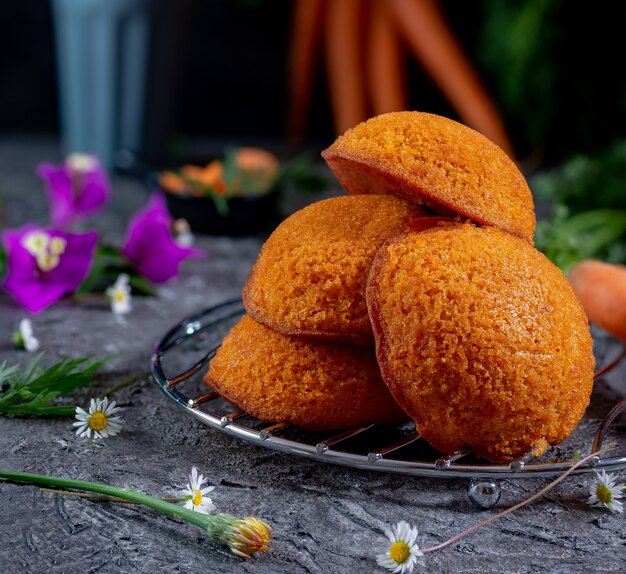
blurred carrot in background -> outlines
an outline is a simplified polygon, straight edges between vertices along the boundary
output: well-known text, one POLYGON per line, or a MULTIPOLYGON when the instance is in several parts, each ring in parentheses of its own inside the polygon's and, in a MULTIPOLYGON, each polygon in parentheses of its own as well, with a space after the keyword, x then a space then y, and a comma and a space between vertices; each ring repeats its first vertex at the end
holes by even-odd
POLYGON ((361 35, 362 0, 335 0, 329 3, 327 12, 325 44, 328 79, 335 129, 338 134, 343 132, 361 122, 367 118, 366 95, 361 56, 361 35))
POLYGON ((404 43, 408 47, 458 113, 462 121, 486 135, 512 156, 513 149, 497 107, 490 97, 434 0, 335 0, 331 2, 296 0, 292 17, 290 60, 290 109, 288 115, 289 136, 301 138, 304 134, 313 85, 315 54, 318 44, 319 26, 323 27, 327 78, 335 131, 338 135, 372 115, 408 108, 404 43))
POLYGON ((291 47, 288 62, 289 96, 291 105, 288 111, 287 128, 288 136, 293 139, 301 138, 305 131, 311 102, 318 48, 322 26, 322 21, 326 8, 326 0, 294 0, 291 24, 291 47))
POLYGON ((437 0, 388 0, 387 5, 395 17, 395 23, 417 58, 465 122, 491 139, 511 156, 513 150, 496 106, 488 95, 479 78, 446 22, 440 10, 435 4, 437 0))
POLYGON ((372 110, 374 115, 395 111, 407 110, 408 104, 406 78, 406 65, 402 49, 384 0, 373 0, 372 3, 369 24, 369 40, 367 48, 367 67, 369 92, 371 96, 372 110))

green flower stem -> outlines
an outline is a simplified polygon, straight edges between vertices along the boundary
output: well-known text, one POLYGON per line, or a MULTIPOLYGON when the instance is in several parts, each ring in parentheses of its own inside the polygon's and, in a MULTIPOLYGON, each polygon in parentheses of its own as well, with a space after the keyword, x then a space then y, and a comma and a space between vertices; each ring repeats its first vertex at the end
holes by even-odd
POLYGON ((99 398, 103 399, 105 397, 110 395, 127 386, 143 379, 147 377, 151 374, 150 371, 146 371, 131 376, 114 385, 102 393, 99 398))
POLYGON ((272 528, 262 521, 254 517, 239 518, 230 514, 224 513, 209 515, 186 509, 182 506, 170 503, 158 498, 127 489, 117 487, 106 484, 48 476, 24 472, 4 470, 0 469, 0 479, 43 486, 84 491, 143 505, 178 519, 192 523, 204 530, 213 541, 227 546, 232 553, 243 558, 251 558, 254 553, 268 550, 272 528))
POLYGON ((0 469, 0 478, 16 482, 20 482, 42 486, 79 490, 117 498, 127 501, 141 504, 175 518, 189 522, 206 531, 211 523, 221 515, 205 515, 142 493, 101 483, 47 476, 38 474, 0 469))

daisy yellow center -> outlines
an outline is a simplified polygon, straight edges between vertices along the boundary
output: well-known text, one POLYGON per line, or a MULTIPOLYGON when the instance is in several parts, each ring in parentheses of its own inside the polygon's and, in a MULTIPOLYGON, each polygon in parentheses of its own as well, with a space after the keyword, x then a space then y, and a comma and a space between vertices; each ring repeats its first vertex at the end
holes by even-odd
POLYGON ((402 564, 409 558, 410 554, 410 549, 407 543, 403 541, 397 541, 390 546, 389 555, 392 560, 398 564, 402 564))
POLYGON ((90 415, 88 422, 88 426, 94 431, 100 431, 106 428, 108 420, 106 415, 101 411, 97 411, 90 415))
POLYGON ((607 504, 611 503, 613 499, 612 491, 604 484, 599 484, 596 490, 596 496, 602 503, 607 504))
POLYGON ((126 300, 126 293, 121 289, 115 291, 114 296, 114 300, 118 302, 122 302, 126 300))
POLYGON ((200 490, 196 490, 192 498, 192 502, 195 506, 199 506, 202 502, 203 498, 202 493, 200 490))

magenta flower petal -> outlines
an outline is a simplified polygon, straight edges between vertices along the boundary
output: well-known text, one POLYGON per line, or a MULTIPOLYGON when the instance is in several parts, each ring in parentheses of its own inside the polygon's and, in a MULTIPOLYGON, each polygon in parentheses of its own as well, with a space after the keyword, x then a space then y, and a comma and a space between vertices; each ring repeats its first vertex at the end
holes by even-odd
POLYGON ((92 156, 73 155, 68 157, 65 164, 58 167, 48 164, 39 164, 37 172, 46 184, 46 190, 50 205, 52 223, 56 227, 63 228, 73 221, 86 216, 96 211, 106 204, 110 195, 108 177, 96 158, 92 156))
POLYGON ((172 238, 172 226, 173 220, 167 210, 164 197, 161 193, 153 193, 147 206, 131 219, 122 253, 131 263, 136 271, 148 279, 156 283, 162 283, 177 275, 179 264, 188 257, 205 257, 205 252, 200 249, 181 246, 172 238))
POLYGON ((2 286, 21 306, 34 313, 38 312, 49 306, 67 294, 74 292, 85 278, 91 265, 97 241, 97 235, 94 231, 82 234, 72 234, 50 229, 43 229, 33 225, 29 225, 17 230, 7 230, 1 235, 7 255, 7 275, 2 286), (28 239, 36 236, 47 238, 37 255, 32 247, 28 248, 28 239))

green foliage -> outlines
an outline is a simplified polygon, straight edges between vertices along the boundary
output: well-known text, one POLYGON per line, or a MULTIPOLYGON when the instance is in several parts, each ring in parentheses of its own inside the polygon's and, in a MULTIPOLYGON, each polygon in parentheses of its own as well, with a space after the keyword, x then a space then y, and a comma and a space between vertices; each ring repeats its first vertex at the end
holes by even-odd
POLYGON ((535 237, 536 247, 542 251, 548 258, 566 273, 578 262, 584 259, 595 258, 616 262, 624 262, 626 233, 626 211, 600 210, 587 211, 571 216, 565 205, 559 205, 552 220, 539 222, 535 237))
POLYGON ((6 272, 6 254, 1 245, 0 247, 0 279, 3 278, 6 272))
POLYGON ((121 273, 126 273, 129 277, 129 282, 132 288, 134 294, 150 296, 156 296, 156 290, 154 286, 151 282, 135 272, 128 261, 122 254, 120 249, 116 247, 105 245, 98 245, 89 273, 77 291, 78 294, 101 292, 114 283, 121 273))
POLYGON ((577 213, 590 209, 599 209, 626 208, 626 141, 619 141, 603 153, 591 155, 578 155, 565 162, 558 168, 535 177, 532 181, 532 188, 538 197, 554 202, 566 204, 572 213, 577 213))
POLYGON ((499 101, 506 111, 513 116, 524 114, 526 135, 533 142, 542 139, 546 127, 552 118, 557 100, 552 96, 556 81, 552 30, 550 24, 561 0, 515 0, 508 2, 497 0, 483 0, 485 17, 479 40, 478 55, 484 65, 494 76, 499 101))
POLYGON ((282 164, 280 174, 278 179, 281 189, 285 196, 291 196, 299 194, 312 194, 321 192, 329 187, 329 180, 317 169, 315 169, 312 155, 309 153, 302 153, 291 160, 282 164))
POLYGON ((490 88, 516 144, 518 153, 524 156, 534 151, 534 157, 552 163, 561 161, 574 153, 591 153, 612 143, 626 132, 626 75, 619 73, 615 57, 623 51, 623 24, 626 18, 626 3, 597 3, 592 6, 587 3, 561 0, 482 0, 479 6, 481 18, 477 36, 476 58, 478 67, 490 88))
POLYGON ((626 264, 626 142, 620 142, 603 153, 592 156, 576 156, 558 168, 535 177, 531 182, 531 186, 537 197, 550 202, 555 206, 553 218, 539 223, 536 235, 536 245, 556 264, 566 272, 581 259, 595 258, 626 264))
POLYGON ((103 365, 108 359, 93 361, 88 358, 71 359, 65 358, 47 368, 43 368, 40 364, 42 355, 40 353, 24 370, 20 370, 20 365, 7 366, 6 361, 0 364, 0 414, 27 416, 66 416, 73 415, 76 407, 68 405, 52 406, 52 401, 60 395, 67 393, 91 383, 93 379, 92 374, 103 365))

